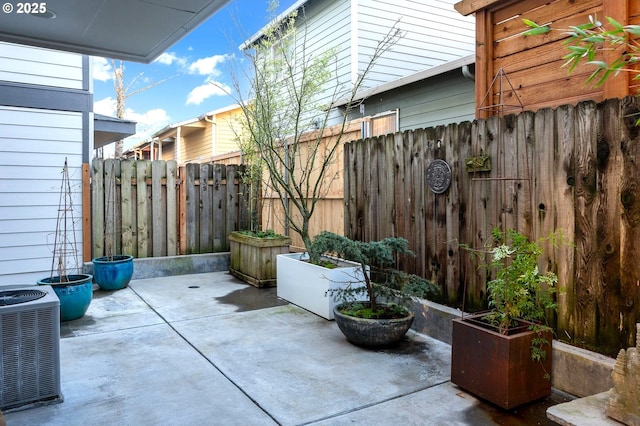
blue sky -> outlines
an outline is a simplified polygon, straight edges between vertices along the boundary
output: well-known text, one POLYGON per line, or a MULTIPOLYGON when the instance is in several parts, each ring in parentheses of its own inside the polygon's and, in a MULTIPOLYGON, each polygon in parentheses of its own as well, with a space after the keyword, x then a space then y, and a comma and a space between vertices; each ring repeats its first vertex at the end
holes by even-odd
MULTIPOLYGON (((125 86, 135 79, 128 92, 138 90, 158 82, 162 83, 126 98, 126 118, 137 122, 137 134, 125 140, 125 150, 144 140, 154 132, 169 124, 186 120, 235 103, 234 99, 208 82, 213 80, 219 85, 232 88, 232 81, 229 70, 233 62, 242 58, 238 46, 269 22, 269 0, 231 0, 226 6, 169 49, 151 64, 124 62, 125 86)), ((113 86, 111 61, 104 58, 93 58, 94 98, 94 112, 115 117, 115 90, 113 86)), ((276 13, 280 13, 293 4, 296 0, 281 0, 276 13)))

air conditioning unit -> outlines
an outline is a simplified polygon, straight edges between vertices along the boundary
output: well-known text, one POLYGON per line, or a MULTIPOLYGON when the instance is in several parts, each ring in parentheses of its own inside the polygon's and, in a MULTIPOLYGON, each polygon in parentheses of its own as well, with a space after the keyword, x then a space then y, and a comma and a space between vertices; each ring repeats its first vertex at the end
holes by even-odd
POLYGON ((38 287, 14 288, 0 291, 0 410, 23 408, 26 406, 62 402, 60 379, 60 313, 59 300, 51 286, 36 286, 38 287))

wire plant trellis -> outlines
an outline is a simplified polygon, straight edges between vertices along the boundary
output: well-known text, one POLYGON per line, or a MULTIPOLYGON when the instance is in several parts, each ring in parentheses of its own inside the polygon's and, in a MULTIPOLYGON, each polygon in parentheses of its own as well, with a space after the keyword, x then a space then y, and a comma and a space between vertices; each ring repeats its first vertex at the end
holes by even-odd
POLYGON ((50 273, 51 280, 57 276, 60 283, 71 281, 70 275, 80 272, 80 267, 75 228, 76 220, 74 214, 74 207, 73 196, 69 174, 67 158, 66 157, 62 171, 59 202, 58 208, 55 234, 53 246, 53 254, 50 273))
MULTIPOLYGON (((505 155, 506 149, 503 134, 503 120, 505 113, 522 112, 525 108, 505 71, 501 67, 497 72, 477 110, 496 117, 498 121, 496 139, 497 147, 496 152, 501 155, 496 163, 497 169, 497 176, 491 177, 478 177, 477 172, 473 171, 472 183, 470 189, 471 199, 475 199, 474 194, 476 183, 493 181, 498 183, 499 187, 496 193, 497 202, 500 207, 498 220, 501 231, 505 232, 506 216, 509 210, 505 205, 507 198, 507 186, 508 182, 528 181, 528 197, 532 203, 531 172, 531 166, 529 162, 529 154, 525 155, 525 176, 503 176, 502 173, 507 169, 505 155), (517 103, 508 103, 507 94, 511 94, 517 103)), ((464 317, 467 287, 465 282, 462 304, 462 317, 464 317)), ((477 239, 478 231, 473 223, 471 235, 477 239)), ((470 216, 475 218, 475 203, 470 204, 471 212, 470 216)), ((476 251, 488 253, 484 247, 476 251)), ((480 133, 476 137, 481 138, 480 133)), ((524 150, 528 150, 526 144, 524 150)))
POLYGON ((117 160, 107 160, 105 163, 105 171, 108 178, 105 183, 104 208, 104 215, 105 219, 104 230, 104 254, 110 261, 114 260, 115 255, 118 250, 119 212, 117 208, 118 198, 116 183, 117 178, 116 173, 116 164, 117 160))

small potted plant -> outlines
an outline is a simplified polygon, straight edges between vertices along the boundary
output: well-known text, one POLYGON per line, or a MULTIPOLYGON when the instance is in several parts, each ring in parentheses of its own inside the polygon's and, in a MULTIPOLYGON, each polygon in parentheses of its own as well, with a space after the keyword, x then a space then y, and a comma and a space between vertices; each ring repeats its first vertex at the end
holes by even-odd
POLYGON ((541 272, 537 264, 543 252, 541 246, 544 241, 555 242, 559 234, 552 233, 548 237, 533 241, 515 230, 502 231, 496 228, 488 251, 491 258, 490 268, 495 272, 495 278, 487 283, 487 294, 490 311, 453 319, 451 382, 462 388, 505 409, 510 409, 525 403, 548 396, 550 392, 552 329, 544 323, 546 314, 557 307, 554 298, 557 288, 558 277, 551 271, 541 272))
POLYGON ((427 280, 415 275, 407 274, 396 269, 396 260, 399 255, 413 255, 408 246, 408 241, 403 238, 386 238, 380 241, 367 242, 355 241, 343 236, 324 231, 315 238, 310 248, 315 256, 331 254, 358 264, 363 273, 355 278, 346 286, 329 290, 329 294, 338 298, 342 303, 335 305, 333 309, 337 325, 349 341, 357 345, 366 346, 382 346, 391 344, 401 340, 411 326, 414 316, 413 312, 403 305, 412 295, 435 300, 439 294, 439 289, 427 280))
POLYGON ((230 262, 229 273, 256 287, 272 287, 276 285, 277 255, 289 253, 290 238, 276 233, 272 230, 258 231, 250 231, 234 231, 229 234, 230 250, 230 262))

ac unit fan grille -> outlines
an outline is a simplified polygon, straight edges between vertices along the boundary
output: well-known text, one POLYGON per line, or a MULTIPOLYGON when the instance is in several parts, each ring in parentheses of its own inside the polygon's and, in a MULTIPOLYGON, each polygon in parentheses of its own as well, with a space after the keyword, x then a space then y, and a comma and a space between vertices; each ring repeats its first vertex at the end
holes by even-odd
POLYGON ((17 310, 10 312, 0 312, 0 409, 4 410, 21 406, 35 402, 60 398, 59 345, 59 310, 58 306, 40 308, 34 305, 27 309, 27 304, 10 307, 26 306, 24 310, 17 310))
POLYGON ((37 300, 45 296, 46 294, 45 292, 38 290, 9 290, 5 291, 0 291, 0 306, 5 306, 23 303, 32 301, 37 300))

